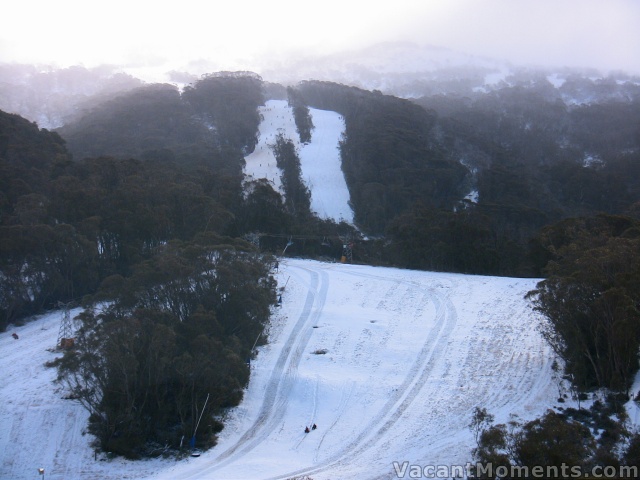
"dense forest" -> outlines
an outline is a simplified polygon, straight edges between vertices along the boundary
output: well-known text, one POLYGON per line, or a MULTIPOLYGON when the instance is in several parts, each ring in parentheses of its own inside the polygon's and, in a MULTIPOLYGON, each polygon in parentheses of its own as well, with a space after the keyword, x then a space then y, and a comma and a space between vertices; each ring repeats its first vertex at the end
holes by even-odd
POLYGON ((566 105, 551 84, 543 79, 505 88, 472 98, 449 96, 425 97, 411 101, 325 82, 304 82, 298 86, 301 95, 310 106, 337 111, 344 116, 347 128, 342 147, 343 168, 350 191, 357 223, 367 234, 384 234, 390 242, 386 256, 392 263, 414 268, 502 275, 540 276, 545 263, 532 256, 529 244, 542 227, 569 217, 606 213, 634 215, 640 195, 640 86, 629 99, 574 106, 566 105), (477 200, 470 200, 469 193, 475 193, 477 200))
MULTIPOLYGON (((573 77, 558 89, 542 77, 530 76, 476 95, 432 95, 410 100, 329 82, 307 81, 287 88, 268 84, 251 72, 222 72, 205 76, 182 90, 173 85, 147 85, 127 89, 73 115, 65 125, 52 133, 16 115, 0 112, 0 327, 65 302, 86 305, 75 346, 58 362, 60 377, 91 412, 91 429, 102 448, 131 457, 143 456, 165 444, 176 445, 193 434, 196 418, 204 409, 209 416, 239 402, 248 377, 246 361, 263 335, 276 295, 270 267, 290 235, 303 239, 287 250, 288 254, 340 258, 342 237, 354 238, 353 258, 356 262, 478 274, 545 277, 529 298, 545 317, 544 334, 558 356, 567 382, 580 392, 604 388, 625 393, 638 369, 640 332, 640 86, 599 83, 573 77), (291 139, 280 136, 272 147, 282 172, 283 196, 264 181, 243 179, 244 157, 256 147, 261 106, 274 93, 290 100, 301 142, 313 141, 310 107, 340 112, 347 126, 339 150, 355 216, 355 227, 319 219, 310 211, 310 193, 301 176, 300 162, 291 139), (205 392, 214 392, 204 407, 205 392), (577 97, 592 101, 568 102, 577 97)), ((478 459, 495 454, 514 465, 523 460, 503 455, 525 449, 526 432, 555 427, 558 418, 546 417, 534 424, 520 425, 522 436, 477 419, 478 459)), ((213 423, 196 439, 202 447, 214 443, 218 425, 213 423)), ((584 456, 609 448, 584 443, 584 456)), ((581 433, 567 414, 566 432, 581 433)))
POLYGON ((81 325, 75 336, 73 349, 58 361, 59 379, 69 387, 72 396, 80 401, 91 413, 89 431, 95 435, 102 450, 136 459, 169 447, 174 451, 187 438, 191 444, 207 448, 215 443, 215 435, 223 426, 214 418, 222 409, 239 404, 249 377, 249 364, 253 349, 263 335, 270 315, 269 307, 275 303, 275 282, 270 273, 271 263, 248 246, 237 242, 222 243, 213 235, 201 235, 192 242, 173 241, 150 258, 136 265, 129 277, 114 275, 104 280, 96 298, 110 300, 106 307, 88 308, 80 315, 81 325), (206 420, 198 432, 198 420, 204 416, 206 420))

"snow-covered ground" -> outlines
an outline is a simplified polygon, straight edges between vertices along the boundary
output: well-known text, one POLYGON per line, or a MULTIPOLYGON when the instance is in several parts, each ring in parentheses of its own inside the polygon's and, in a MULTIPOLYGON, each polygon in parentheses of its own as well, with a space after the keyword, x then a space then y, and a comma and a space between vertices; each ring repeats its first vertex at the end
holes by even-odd
POLYGON ((252 367, 252 380, 242 404, 230 416, 215 450, 159 474, 156 479, 180 478, 285 478, 310 474, 314 478, 392 478, 394 461, 423 465, 463 464, 472 458, 473 438, 468 428, 474 406, 485 406, 502 423, 513 414, 524 420, 537 416, 553 405, 558 392, 551 378, 552 353, 536 331, 537 319, 522 296, 535 285, 535 280, 467 276, 293 260, 281 262, 280 282, 289 279, 281 311, 276 314, 269 345, 262 349, 252 367), (303 427, 317 423, 318 429, 305 435, 303 427))
MULTIPOLYGON (((514 417, 525 422, 554 407, 558 392, 552 376, 553 353, 537 332, 538 318, 523 296, 535 286, 536 280, 447 274, 283 258, 277 276, 281 285, 286 284, 282 306, 276 309, 269 333, 269 343, 259 349, 243 402, 228 413, 217 447, 197 458, 132 462, 121 460, 95 460, 86 429, 87 413, 75 401, 63 399, 65 392, 52 382, 56 372, 43 365, 60 354, 53 351, 62 314, 55 312, 0 334, 0 368, 4 376, 0 389, 0 478, 35 479, 39 468, 45 468, 46 479, 282 479, 309 474, 314 480, 344 478, 395 478, 394 462, 416 465, 463 465, 470 459, 474 441, 468 426, 474 406, 486 407, 502 423, 514 417), (303 429, 315 422, 319 428, 306 434, 303 429)), ((630 401, 630 418, 638 418, 637 406, 630 401)))
POLYGON ((268 345, 262 347, 252 365, 251 381, 241 405, 230 412, 218 446, 200 457, 177 463, 165 460, 137 462, 95 460, 85 430, 87 413, 72 400, 63 400, 65 392, 52 383, 56 371, 44 367, 44 363, 60 355, 49 350, 55 345, 61 313, 54 313, 0 335, 0 366, 6 379, 0 388, 0 416, 2 420, 0 478, 33 478, 37 468, 45 468, 49 479, 92 478, 105 479, 150 477, 159 479, 214 478, 234 479, 285 478, 309 473, 313 478, 392 478, 394 461, 421 464, 459 464, 469 460, 474 441, 467 427, 474 406, 485 406, 501 423, 514 414, 524 420, 537 416, 553 405, 558 393, 551 377, 552 353, 536 331, 537 318, 522 296, 535 285, 535 280, 456 275, 288 259, 280 262, 279 282, 287 285, 282 306, 275 312, 268 345), (315 422, 319 428, 306 435, 302 429, 315 422))
POLYGON ((314 127, 311 142, 304 144, 300 143, 292 110, 284 100, 269 100, 260 110, 263 119, 259 127, 259 141, 254 151, 246 157, 245 176, 256 179, 264 178, 273 184, 274 188, 282 193, 281 174, 271 147, 279 133, 293 142, 297 149, 300 160, 303 180, 311 192, 311 208, 320 217, 353 223, 353 212, 349 204, 349 193, 341 167, 339 143, 345 128, 344 121, 338 113, 310 108, 310 113, 314 127))

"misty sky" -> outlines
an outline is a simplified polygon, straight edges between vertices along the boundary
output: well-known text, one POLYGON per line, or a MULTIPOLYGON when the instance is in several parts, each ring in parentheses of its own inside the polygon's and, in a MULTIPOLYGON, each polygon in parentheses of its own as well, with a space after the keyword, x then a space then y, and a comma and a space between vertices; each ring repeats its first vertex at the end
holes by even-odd
POLYGON ((419 44, 447 47, 462 52, 508 60, 518 64, 593 67, 605 70, 624 70, 640 75, 640 0, 382 0, 377 2, 341 0, 242 0, 210 1, 114 0, 100 3, 83 0, 24 0, 4 3, 0 31, 0 62, 40 63, 64 66, 79 64, 90 67, 105 63, 145 68, 191 70, 200 63, 219 69, 258 69, 269 58, 281 59, 291 54, 300 56, 308 52, 321 54, 355 49, 386 41, 412 41, 419 44))

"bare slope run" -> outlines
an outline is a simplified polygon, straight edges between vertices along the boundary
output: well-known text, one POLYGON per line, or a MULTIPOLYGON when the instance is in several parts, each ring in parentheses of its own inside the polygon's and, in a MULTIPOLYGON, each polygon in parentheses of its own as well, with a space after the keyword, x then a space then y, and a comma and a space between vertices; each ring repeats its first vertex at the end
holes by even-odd
POLYGON ((353 223, 353 212, 349 204, 350 196, 341 167, 339 144, 345 128, 343 119, 337 112, 309 109, 314 127, 311 142, 301 145, 296 128, 292 110, 284 100, 269 100, 260 110, 263 119, 259 127, 259 141, 254 151, 246 157, 245 175, 254 179, 264 178, 271 182, 274 188, 282 193, 280 173, 270 146, 275 144, 276 135, 281 134, 292 141, 297 149, 300 160, 303 180, 311 192, 311 208, 319 217, 353 223))

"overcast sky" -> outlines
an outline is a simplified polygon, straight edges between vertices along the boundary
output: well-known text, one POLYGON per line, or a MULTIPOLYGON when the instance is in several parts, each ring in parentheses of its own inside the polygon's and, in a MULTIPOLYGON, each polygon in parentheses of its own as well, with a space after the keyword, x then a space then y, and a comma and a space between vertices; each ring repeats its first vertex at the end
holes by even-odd
POLYGON ((204 60, 222 69, 253 69, 265 56, 307 53, 328 53, 359 48, 386 41, 407 40, 421 44, 447 47, 458 51, 504 59, 520 64, 593 67, 606 70, 618 69, 640 74, 640 0, 383 0, 379 1, 321 0, 234 0, 216 1, 113 0, 98 3, 87 0, 23 0, 3 3, 0 25, 0 62, 42 63, 63 66, 81 64, 89 67, 104 63, 165 69, 187 69, 189 64, 204 60))

